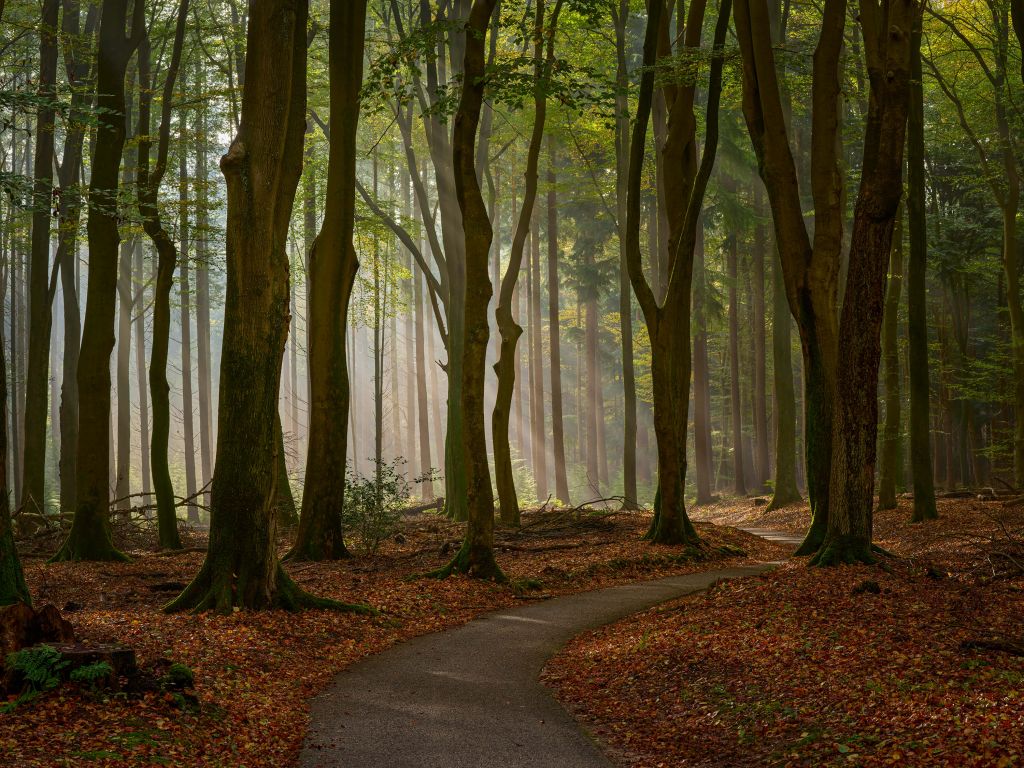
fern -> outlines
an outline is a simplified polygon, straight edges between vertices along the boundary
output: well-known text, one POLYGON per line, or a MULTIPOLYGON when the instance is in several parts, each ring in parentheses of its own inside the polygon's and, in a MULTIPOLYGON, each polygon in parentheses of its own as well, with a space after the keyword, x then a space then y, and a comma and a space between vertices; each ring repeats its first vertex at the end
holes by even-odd
POLYGON ((62 660, 61 653, 51 646, 41 645, 24 649, 9 655, 7 659, 7 666, 10 670, 20 673, 29 692, 38 692, 55 689, 60 683, 62 671, 69 665, 68 661, 62 660))
POLYGON ((86 684, 93 687, 98 683, 110 677, 113 672, 113 669, 110 664, 104 661, 99 661, 90 664, 81 666, 70 673, 70 680, 74 682, 86 684))

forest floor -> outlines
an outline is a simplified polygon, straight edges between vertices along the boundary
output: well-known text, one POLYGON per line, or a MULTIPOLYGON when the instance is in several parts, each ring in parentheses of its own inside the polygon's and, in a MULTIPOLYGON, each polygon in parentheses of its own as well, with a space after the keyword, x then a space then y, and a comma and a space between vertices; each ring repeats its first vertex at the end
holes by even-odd
POLYGON ((416 576, 445 564, 459 545, 462 527, 430 513, 408 518, 376 555, 335 563, 286 565, 297 582, 315 594, 372 605, 380 615, 366 616, 328 611, 240 613, 229 615, 166 615, 159 609, 184 587, 203 561, 201 534, 188 535, 189 551, 177 554, 154 552, 148 537, 129 525, 122 528, 121 546, 133 555, 133 563, 45 564, 42 550, 25 558, 26 575, 36 607, 50 602, 63 609, 84 642, 116 642, 135 648, 142 668, 153 667, 168 659, 188 665, 195 673, 197 706, 181 709, 171 695, 147 694, 140 697, 92 692, 67 685, 0 716, 0 752, 5 766, 221 766, 228 768, 293 765, 309 720, 308 701, 340 671, 357 660, 412 637, 461 625, 480 614, 530 601, 635 581, 782 559, 786 549, 743 532, 707 523, 698 526, 708 546, 701 557, 641 541, 651 519, 647 513, 548 510, 525 514, 521 530, 497 529, 498 561, 511 581, 504 586, 458 577, 440 581, 416 576))
MULTIPOLYGON (((805 559, 795 559, 765 576, 728 583, 579 636, 546 666, 545 680, 562 703, 600 739, 618 764, 633 766, 763 766, 840 765, 989 766, 997 768, 1024 765, 1024 529, 1024 507, 970 499, 940 500, 940 520, 911 526, 911 502, 901 498, 899 509, 875 514, 876 541, 893 555, 872 566, 809 568, 805 559)), ((802 533, 810 520, 806 504, 771 512, 753 499, 725 501, 693 511, 695 519, 745 527, 802 533)))

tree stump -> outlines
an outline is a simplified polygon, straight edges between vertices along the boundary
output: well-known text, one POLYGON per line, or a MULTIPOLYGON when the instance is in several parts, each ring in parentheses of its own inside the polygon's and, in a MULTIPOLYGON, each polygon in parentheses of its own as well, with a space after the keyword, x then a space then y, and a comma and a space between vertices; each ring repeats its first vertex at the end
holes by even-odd
POLYGON ((112 671, 102 687, 117 688, 119 678, 132 676, 138 671, 134 649, 114 644, 95 644, 63 643, 52 645, 61 655, 62 661, 69 663, 62 671, 62 675, 66 680, 75 669, 104 661, 110 666, 112 671))
POLYGON ((72 643, 76 640, 73 626, 61 616, 60 611, 54 606, 48 604, 37 610, 25 604, 19 603, 0 608, 0 665, 9 654, 39 643, 53 644, 62 643, 72 643))

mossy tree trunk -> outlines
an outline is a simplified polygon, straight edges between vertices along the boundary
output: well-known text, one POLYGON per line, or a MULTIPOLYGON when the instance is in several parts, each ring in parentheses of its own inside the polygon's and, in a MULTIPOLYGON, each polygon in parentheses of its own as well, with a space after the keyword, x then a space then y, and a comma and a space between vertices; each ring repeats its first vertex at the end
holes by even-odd
POLYGON ((329 36, 330 105, 332 134, 329 153, 326 204, 323 225, 311 248, 309 261, 308 364, 310 375, 310 409, 307 462, 301 515, 296 543, 290 555, 295 560, 329 560, 348 556, 343 537, 341 514, 344 506, 350 389, 347 365, 346 331, 349 302, 359 264, 353 242, 355 208, 354 187, 359 94, 362 81, 363 49, 366 0, 344 3, 332 3, 329 36))
POLYGON ((298 608, 336 604, 310 596, 297 587, 283 570, 277 558, 275 500, 280 446, 277 439, 279 382, 289 319, 289 262, 286 248, 289 223, 301 169, 306 110, 306 41, 308 5, 300 0, 269 0, 252 4, 247 33, 246 76, 238 131, 221 163, 227 186, 227 280, 216 458, 211 497, 210 537, 206 560, 192 583, 165 610, 212 609, 227 613, 235 609, 298 608))
POLYGON ((169 347, 171 313, 170 298, 177 261, 177 249, 163 225, 158 205, 159 188, 167 168, 174 88, 180 66, 189 4, 188 0, 180 0, 171 59, 163 85, 161 118, 155 167, 150 172, 150 159, 152 147, 151 113, 154 85, 151 81, 150 46, 148 35, 139 46, 140 102, 139 106, 138 191, 139 210, 145 232, 152 241, 157 254, 157 265, 153 305, 152 343, 149 378, 153 417, 150 451, 150 463, 157 505, 158 538, 160 546, 169 549, 180 549, 182 545, 178 531, 174 491, 169 469, 168 448, 170 425, 169 386, 166 373, 169 347))
POLYGON ((136 3, 129 19, 127 0, 104 0, 101 13, 96 86, 98 111, 88 208, 89 269, 86 307, 77 380, 79 395, 79 436, 77 448, 77 479, 75 516, 68 538, 52 560, 126 560, 126 556, 115 549, 111 538, 109 517, 111 384, 110 375, 110 356, 113 348, 119 242, 117 203, 121 157, 125 141, 125 76, 128 62, 145 34, 144 3, 136 3))

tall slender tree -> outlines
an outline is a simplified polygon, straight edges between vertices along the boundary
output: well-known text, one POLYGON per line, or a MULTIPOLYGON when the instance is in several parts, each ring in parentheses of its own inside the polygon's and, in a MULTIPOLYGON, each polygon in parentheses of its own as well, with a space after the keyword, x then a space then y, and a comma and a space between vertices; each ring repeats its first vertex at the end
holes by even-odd
POLYGON ((180 0, 170 61, 163 84, 160 123, 157 134, 157 153, 155 166, 149 170, 152 147, 151 120, 153 85, 150 58, 151 44, 148 35, 140 45, 140 89, 138 166, 139 210, 145 232, 151 240, 157 255, 156 279, 154 287, 152 338, 149 379, 153 418, 150 452, 150 462, 156 497, 159 543, 163 548, 181 549, 181 540, 178 532, 174 491, 170 473, 168 450, 170 427, 170 402, 167 369, 171 319, 170 298, 178 256, 177 248, 163 224, 158 204, 159 189, 167 169, 175 86, 182 58, 189 0, 180 0))
POLYGON ((464 285, 461 382, 459 403, 462 416, 462 448, 466 479, 467 528, 463 544, 450 563, 437 573, 441 576, 457 572, 488 579, 503 580, 504 576, 495 560, 493 546, 494 500, 488 463, 484 411, 484 383, 489 332, 487 312, 492 292, 488 263, 493 232, 478 181, 475 158, 476 139, 487 76, 485 70, 485 38, 496 0, 473 0, 462 44, 464 48, 461 97, 456 114, 452 143, 455 191, 462 216, 464 236, 464 285))
POLYGON ((37 94, 39 100, 36 119, 31 236, 31 256, 29 264, 29 330, 25 391, 23 480, 21 486, 22 495, 18 502, 21 511, 43 516, 45 501, 44 493, 49 360, 52 319, 51 310, 58 272, 50 270, 50 244, 54 154, 54 127, 58 46, 58 19, 60 4, 58 0, 43 0, 40 23, 39 74, 37 94))
MULTIPOLYGON (((693 112, 696 82, 663 88, 669 112, 666 141, 662 153, 665 169, 666 197, 670 218, 668 283, 660 301, 644 274, 640 250, 640 183, 654 89, 654 66, 667 33, 668 18, 662 0, 654 0, 649 5, 641 81, 631 143, 627 197, 627 266, 632 287, 644 316, 651 345, 651 365, 654 420, 658 457, 658 489, 655 504, 655 516, 649 535, 653 542, 670 544, 695 543, 699 540, 686 512, 683 494, 686 468, 686 437, 690 379, 690 322, 691 284, 697 225, 718 146, 718 115, 722 85, 723 49, 731 11, 731 0, 721 2, 713 40, 714 51, 709 75, 704 150, 698 167, 696 156, 696 121, 693 112)), ((706 5, 696 2, 690 6, 682 45, 690 51, 699 47, 706 5)))
POLYGON ((135 3, 129 19, 127 0, 103 0, 100 25, 96 83, 98 124, 94 141, 88 210, 89 265, 87 299, 78 372, 79 410, 79 437, 77 447, 77 480, 75 516, 69 536, 52 560, 126 560, 126 556, 115 548, 111 539, 109 517, 111 380, 110 361, 114 338, 114 320, 119 242, 117 202, 121 156, 125 140, 125 76, 128 62, 145 34, 144 3, 135 3))
POLYGON ((921 54, 922 24, 919 19, 912 30, 910 61, 911 70, 907 136, 907 155, 908 177, 906 205, 909 237, 907 278, 909 387, 910 407, 910 452, 913 489, 913 521, 918 522, 938 517, 935 498, 931 443, 930 394, 928 347, 927 296, 926 290, 927 250, 923 69, 921 54))
POLYGON ((359 114, 357 106, 362 81, 363 49, 366 0, 349 3, 332 3, 329 36, 330 120, 332 134, 329 152, 326 205, 323 223, 310 251, 308 286, 308 369, 310 374, 309 443, 303 499, 297 539, 290 557, 300 560, 338 559, 347 555, 340 518, 344 500, 350 391, 346 349, 346 331, 349 303, 359 263, 353 243, 355 204, 356 134, 359 114))

